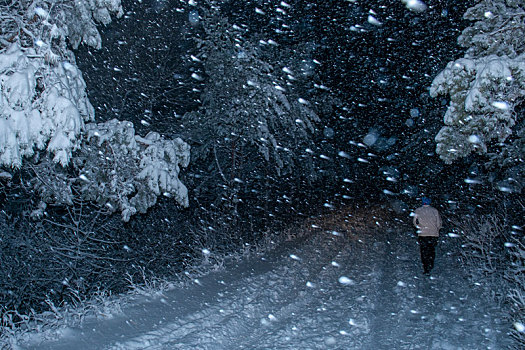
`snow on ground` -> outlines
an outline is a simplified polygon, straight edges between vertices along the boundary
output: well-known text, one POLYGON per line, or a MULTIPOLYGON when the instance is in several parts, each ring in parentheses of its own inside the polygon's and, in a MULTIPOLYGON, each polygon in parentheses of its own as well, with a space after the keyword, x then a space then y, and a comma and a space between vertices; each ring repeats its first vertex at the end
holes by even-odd
POLYGON ((481 297, 481 287, 467 281, 460 267, 449 237, 443 238, 437 250, 436 268, 431 279, 422 275, 416 238, 406 230, 386 231, 379 227, 366 233, 338 233, 327 230, 316 230, 311 234, 284 245, 263 257, 253 258, 209 275, 189 285, 165 293, 160 297, 147 298, 123 309, 123 313, 111 319, 86 321, 80 329, 67 329, 60 338, 52 341, 35 341, 23 345, 20 349, 105 349, 109 350, 160 349, 500 349, 508 346, 507 325, 500 308, 481 297))

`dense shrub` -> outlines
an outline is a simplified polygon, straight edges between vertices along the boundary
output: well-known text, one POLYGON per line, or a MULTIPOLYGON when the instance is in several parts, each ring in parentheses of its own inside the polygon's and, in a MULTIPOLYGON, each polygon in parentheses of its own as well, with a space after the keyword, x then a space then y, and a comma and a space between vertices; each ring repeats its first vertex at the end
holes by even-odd
MULTIPOLYGON (((523 227, 513 224, 510 218, 504 214, 492 214, 490 215, 467 215, 455 222, 457 228, 462 235, 463 241, 462 260, 473 281, 478 282, 485 286, 487 294, 506 309, 513 324, 512 336, 518 349, 525 345, 525 311, 525 241, 523 233, 523 227)), ((523 211, 523 203, 518 203, 523 211)))

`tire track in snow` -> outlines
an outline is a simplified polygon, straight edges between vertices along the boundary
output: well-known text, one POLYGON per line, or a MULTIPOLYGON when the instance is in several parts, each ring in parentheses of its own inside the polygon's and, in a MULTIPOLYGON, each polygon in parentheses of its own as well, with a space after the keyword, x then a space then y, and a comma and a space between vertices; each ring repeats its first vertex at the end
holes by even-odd
POLYGON ((238 285, 232 286, 225 295, 201 313, 195 314, 161 328, 125 342, 118 343, 108 348, 113 350, 134 349, 176 349, 181 348, 210 349, 251 349, 255 346, 260 346, 279 324, 290 321, 312 303, 317 302, 316 296, 308 292, 307 282, 316 284, 315 277, 332 262, 332 257, 339 252, 333 247, 339 239, 326 233, 314 233, 297 248, 278 257, 272 264, 276 264, 271 271, 245 279, 238 285), (198 331, 195 331, 195 323, 198 323, 198 331))
POLYGON ((305 259, 300 262, 302 273, 305 277, 296 285, 301 289, 299 297, 283 304, 277 314, 278 326, 268 328, 265 333, 251 339, 244 348, 268 348, 291 349, 296 348, 298 342, 307 340, 310 345, 321 344, 322 349, 332 336, 334 331, 331 322, 332 318, 327 307, 327 299, 333 296, 326 292, 331 290, 338 277, 337 274, 333 274, 334 268, 332 264, 346 246, 346 238, 334 236, 325 232, 318 234, 312 243, 314 254, 296 253, 305 255, 305 259), (328 327, 319 327, 320 321, 325 323, 328 327))

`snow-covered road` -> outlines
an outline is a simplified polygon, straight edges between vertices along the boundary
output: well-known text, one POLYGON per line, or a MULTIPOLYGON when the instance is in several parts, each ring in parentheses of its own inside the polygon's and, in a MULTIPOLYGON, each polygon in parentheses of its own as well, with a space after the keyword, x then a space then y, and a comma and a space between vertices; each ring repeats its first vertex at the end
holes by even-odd
POLYGON ((438 247, 436 265, 432 280, 421 274, 418 247, 412 232, 388 231, 379 227, 366 233, 349 232, 336 235, 329 229, 315 231, 311 234, 287 243, 265 257, 248 260, 207 276, 190 285, 167 292, 162 297, 148 298, 124 309, 122 314, 111 319, 86 321, 81 329, 68 329, 59 340, 36 343, 22 348, 27 349, 230 349, 501 349, 507 346, 506 324, 498 307, 487 302, 480 296, 481 287, 468 283, 458 265, 456 254, 447 250, 453 246, 446 239, 438 247))

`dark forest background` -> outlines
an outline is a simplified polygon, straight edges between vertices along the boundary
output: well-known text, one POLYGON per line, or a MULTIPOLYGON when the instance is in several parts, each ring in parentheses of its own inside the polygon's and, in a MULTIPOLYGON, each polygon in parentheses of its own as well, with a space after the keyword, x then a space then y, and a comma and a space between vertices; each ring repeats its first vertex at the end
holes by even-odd
MULTIPOLYGON (((181 208, 169 198, 161 198, 155 207, 125 223, 118 215, 108 216, 91 203, 79 202, 70 207, 48 206, 44 219, 35 222, 26 216, 38 203, 38 197, 25 183, 32 173, 31 169, 21 168, 9 187, 3 186, 0 193, 0 225, 4 231, 0 260, 4 260, 4 286, 0 286, 3 313, 14 309, 23 314, 47 309, 51 303, 58 305, 77 302, 99 290, 124 291, 130 286, 127 276, 171 278, 201 259, 201 247, 212 247, 217 254, 237 251, 306 218, 347 207, 387 206, 394 217, 408 218, 422 196, 429 196, 446 217, 467 213, 484 214, 504 209, 517 218, 522 210, 512 205, 518 194, 504 194, 486 186, 474 186, 463 180, 483 172, 481 155, 472 155, 447 166, 435 153, 434 137, 442 126, 448 99, 429 97, 429 86, 436 75, 451 61, 465 54, 455 41, 468 22, 461 18, 474 1, 428 1, 429 9, 422 13, 408 11, 401 1, 369 0, 350 5, 345 1, 292 1, 282 14, 270 1, 224 2, 219 7, 210 2, 196 8, 177 1, 122 1, 125 16, 99 28, 104 42, 99 50, 82 45, 75 53, 78 66, 83 73, 91 103, 95 106, 97 122, 116 119, 132 121, 139 135, 153 130, 169 138, 180 137, 192 146, 192 161, 179 176, 190 192, 190 207, 181 208), (264 87, 280 81, 293 101, 302 99, 318 118, 311 131, 296 139, 292 126, 274 124, 277 141, 291 149, 288 156, 262 161, 259 149, 235 132, 240 128, 248 128, 241 113, 235 123, 219 123, 207 117, 213 112, 220 116, 221 103, 236 111, 254 99, 228 71, 253 71, 264 87), (210 43, 210 32, 225 42, 242 42, 243 52, 223 53, 222 45, 210 43), (381 27, 367 22, 370 13, 382 23, 381 27), (245 99, 237 106, 216 97, 224 95, 226 100, 245 99), (188 15, 199 21, 191 24, 188 15)), ((265 112, 255 108, 247 112, 257 115, 265 112)))

